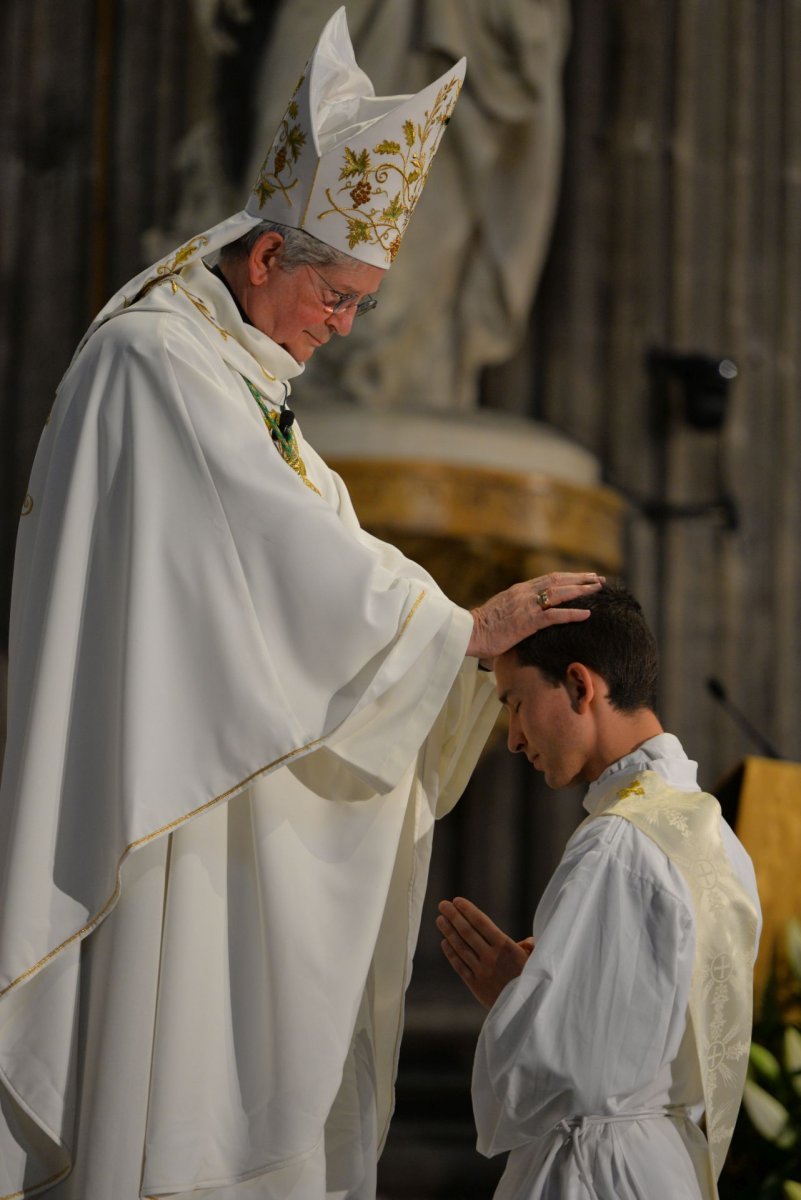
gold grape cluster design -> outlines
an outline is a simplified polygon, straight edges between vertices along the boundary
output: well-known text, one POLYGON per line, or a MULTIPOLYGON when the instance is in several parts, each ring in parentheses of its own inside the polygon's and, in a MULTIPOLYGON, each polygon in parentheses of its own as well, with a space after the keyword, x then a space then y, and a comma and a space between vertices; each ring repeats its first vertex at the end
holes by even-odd
POLYGON ((294 170, 306 142, 306 134, 298 120, 298 105, 295 98, 305 78, 301 76, 279 127, 278 132, 263 164, 254 189, 261 207, 279 191, 290 205, 291 201, 289 193, 298 183, 298 179, 294 175, 294 170), (270 158, 272 154, 272 167, 270 167, 270 158))
POLYGON ((407 119, 403 125, 403 141, 383 140, 370 149, 356 151, 345 145, 339 177, 340 188, 326 188, 326 195, 331 207, 318 215, 321 220, 335 214, 344 217, 347 223, 347 241, 351 250, 361 243, 377 243, 382 246, 390 263, 397 253, 403 233, 424 185, 441 137, 458 97, 461 82, 453 77, 440 90, 431 109, 426 111, 421 125, 407 119))

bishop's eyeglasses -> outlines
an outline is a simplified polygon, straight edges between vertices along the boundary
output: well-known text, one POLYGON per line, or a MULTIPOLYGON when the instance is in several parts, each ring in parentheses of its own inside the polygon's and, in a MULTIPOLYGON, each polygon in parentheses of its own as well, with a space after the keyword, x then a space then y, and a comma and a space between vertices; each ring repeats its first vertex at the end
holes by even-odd
POLYGON ((321 303, 326 310, 333 315, 346 312, 351 308, 355 308, 355 315, 360 316, 374 309, 377 304, 377 297, 368 294, 358 301, 354 293, 344 293, 332 286, 316 268, 307 263, 306 265, 321 281, 329 292, 333 293, 336 299, 332 300, 327 300, 321 297, 321 303))

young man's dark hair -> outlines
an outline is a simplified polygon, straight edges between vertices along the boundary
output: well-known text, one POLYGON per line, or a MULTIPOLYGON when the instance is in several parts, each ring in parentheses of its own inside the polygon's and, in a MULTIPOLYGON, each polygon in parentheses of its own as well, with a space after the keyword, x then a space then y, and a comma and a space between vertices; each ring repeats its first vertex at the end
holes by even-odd
POLYGON ((574 662, 580 662, 600 675, 608 685, 610 703, 619 711, 632 712, 642 708, 655 710, 658 657, 655 639, 647 625, 640 604, 625 588, 607 583, 597 592, 568 602, 560 606, 588 609, 593 613, 589 620, 550 626, 518 643, 515 649, 519 663, 524 666, 536 666, 555 686, 564 682, 568 666, 574 662))

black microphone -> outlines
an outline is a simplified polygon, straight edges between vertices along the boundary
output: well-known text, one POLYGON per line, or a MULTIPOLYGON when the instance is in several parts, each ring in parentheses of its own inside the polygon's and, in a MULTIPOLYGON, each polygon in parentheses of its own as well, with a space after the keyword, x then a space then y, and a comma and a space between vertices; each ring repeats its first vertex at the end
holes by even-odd
POLYGON ((706 682, 707 689, 715 699, 729 714, 735 722, 747 736, 759 746, 764 756, 777 759, 782 757, 772 745, 759 731, 755 729, 741 711, 730 701, 722 684, 716 677, 709 677, 706 682))
POLYGON ((286 435, 291 428, 295 420, 295 413, 284 405, 280 411, 278 425, 279 423, 279 429, 282 435, 286 435))

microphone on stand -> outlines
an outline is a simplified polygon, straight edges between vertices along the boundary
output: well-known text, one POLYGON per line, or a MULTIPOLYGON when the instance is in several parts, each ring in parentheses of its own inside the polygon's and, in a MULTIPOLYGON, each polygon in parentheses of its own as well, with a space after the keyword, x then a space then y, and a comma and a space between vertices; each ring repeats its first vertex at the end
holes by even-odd
POLYGON ((741 729, 754 743, 760 747, 762 754, 766 757, 778 759, 782 757, 769 741, 751 724, 745 716, 729 699, 722 683, 715 677, 709 677, 706 682, 707 689, 714 698, 724 709, 741 729))

